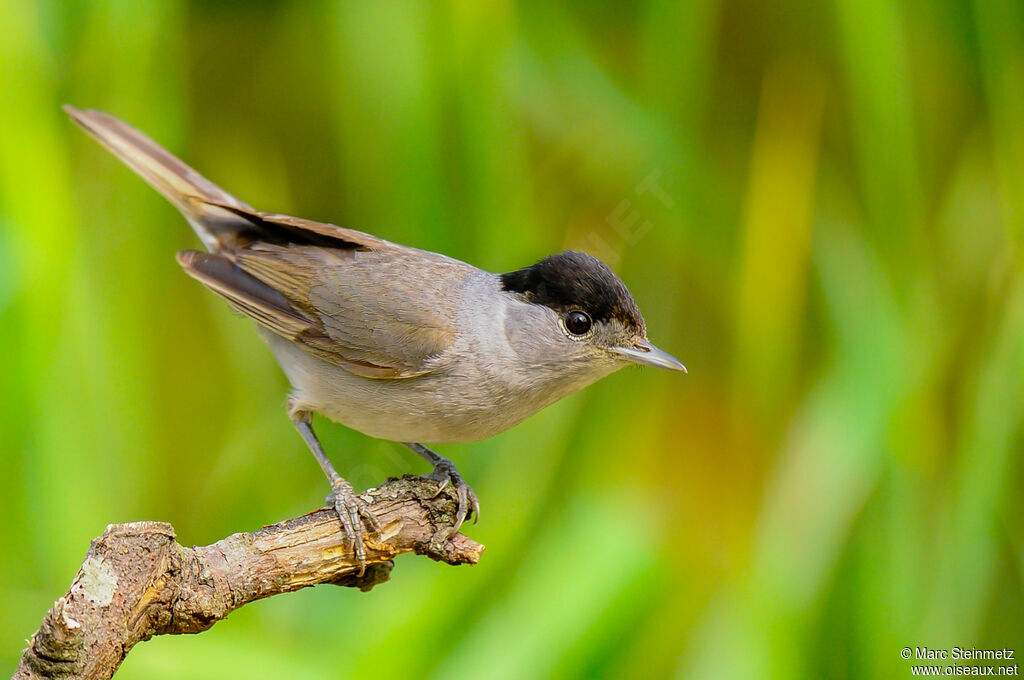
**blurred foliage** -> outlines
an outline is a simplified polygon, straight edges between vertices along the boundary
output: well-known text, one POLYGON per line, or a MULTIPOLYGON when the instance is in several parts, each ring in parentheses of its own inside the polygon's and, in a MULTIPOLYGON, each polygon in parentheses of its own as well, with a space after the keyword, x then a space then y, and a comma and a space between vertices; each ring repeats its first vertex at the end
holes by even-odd
MULTIPOLYGON (((885 678, 910 676, 898 650, 907 645, 1009 647, 1024 640, 1024 501, 1021 494, 1024 397, 1024 7, 1017 0, 893 0, 523 3, 0 1, 0 355, 0 477, 0 650, 7 669, 106 523, 139 519, 170 520, 184 543, 204 543, 317 507, 327 485, 284 414, 285 381, 248 323, 179 271, 172 254, 198 243, 173 208, 64 119, 60 103, 102 108, 146 130, 216 182, 258 207, 336 222, 506 272, 566 247, 589 250, 616 266, 646 313, 651 338, 688 363, 690 376, 626 370, 489 441, 447 448, 482 499, 483 520, 467 531, 489 547, 480 567, 456 570, 413 557, 399 560, 393 581, 367 594, 323 587, 250 605, 199 637, 154 639, 131 652, 119 677, 480 677, 885 678)), ((340 470, 360 486, 425 466, 413 454, 324 422, 319 425, 340 470)))

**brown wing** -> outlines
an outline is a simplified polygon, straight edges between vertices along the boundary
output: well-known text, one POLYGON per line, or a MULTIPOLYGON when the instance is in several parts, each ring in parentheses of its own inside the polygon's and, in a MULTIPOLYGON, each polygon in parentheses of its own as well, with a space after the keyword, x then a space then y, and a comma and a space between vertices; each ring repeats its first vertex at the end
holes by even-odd
POLYGON ((398 246, 357 231, 285 216, 243 211, 259 225, 249 239, 240 239, 238 249, 212 254, 185 251, 178 258, 185 270, 227 300, 234 308, 274 332, 297 343, 316 356, 367 378, 405 378, 430 372, 432 360, 444 352, 453 341, 450 287, 461 282, 470 269, 468 265, 434 254, 398 246), (278 228, 293 233, 294 243, 277 232, 278 228), (424 285, 443 288, 427 295, 424 285), (420 303, 425 299, 439 302, 428 307, 420 303))
POLYGON ((180 251, 177 255, 178 263, 192 276, 229 302, 232 307, 282 336, 294 338, 314 328, 312 322, 295 309, 285 297, 240 269, 225 256, 194 251, 180 251))
POLYGON ((454 312, 449 295, 440 297, 439 304, 424 305, 422 301, 438 299, 435 295, 425 294, 424 287, 442 281, 455 285, 461 281, 468 266, 435 255, 397 246, 376 250, 342 250, 317 246, 258 243, 238 252, 235 257, 239 267, 275 290, 283 293, 302 314, 316 323, 318 332, 304 334, 299 340, 318 355, 336 355, 345 361, 391 368, 399 378, 427 372, 430 360, 443 353, 455 339, 452 330, 454 312))

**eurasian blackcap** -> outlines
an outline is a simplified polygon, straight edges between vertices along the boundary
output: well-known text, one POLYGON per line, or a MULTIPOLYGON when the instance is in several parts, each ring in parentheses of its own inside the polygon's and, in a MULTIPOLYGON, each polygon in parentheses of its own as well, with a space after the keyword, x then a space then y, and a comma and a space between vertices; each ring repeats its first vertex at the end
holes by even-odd
POLYGON ((451 462, 419 443, 471 442, 500 433, 552 403, 631 363, 684 371, 683 363, 648 342, 644 320, 625 285, 604 263, 592 256, 569 250, 508 274, 494 274, 443 255, 392 243, 362 232, 290 216, 258 211, 215 186, 142 133, 103 112, 64 107, 68 115, 179 209, 209 252, 183 251, 176 256, 184 270, 254 321, 293 386, 287 411, 331 483, 333 504, 361 565, 365 562, 364 523, 373 531, 380 530, 374 515, 329 462, 310 424, 314 411, 367 435, 403 443, 433 464, 432 478, 457 490, 459 503, 455 531, 467 516, 480 513, 476 497, 451 462))

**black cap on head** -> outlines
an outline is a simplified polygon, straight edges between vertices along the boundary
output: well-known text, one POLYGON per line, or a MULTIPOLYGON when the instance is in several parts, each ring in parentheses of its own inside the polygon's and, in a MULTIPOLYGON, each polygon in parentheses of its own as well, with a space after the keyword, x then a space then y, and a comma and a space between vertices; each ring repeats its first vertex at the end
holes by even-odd
POLYGON ((616 320, 640 335, 645 334, 645 324, 640 312, 626 286, 602 261, 588 254, 570 251, 549 256, 536 264, 500 276, 503 290, 522 294, 530 302, 547 306, 561 313, 574 309, 585 311, 598 321, 616 320))

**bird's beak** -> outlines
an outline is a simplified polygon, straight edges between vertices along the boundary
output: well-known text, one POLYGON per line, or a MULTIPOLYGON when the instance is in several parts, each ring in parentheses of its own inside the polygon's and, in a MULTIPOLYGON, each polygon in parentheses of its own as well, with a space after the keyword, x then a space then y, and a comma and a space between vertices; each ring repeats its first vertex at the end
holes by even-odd
POLYGON ((646 340, 635 343, 632 347, 612 347, 611 351, 631 362, 687 373, 685 365, 673 356, 659 349, 646 340))

